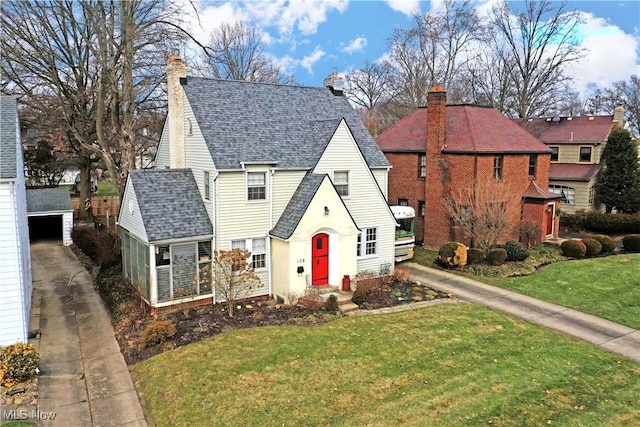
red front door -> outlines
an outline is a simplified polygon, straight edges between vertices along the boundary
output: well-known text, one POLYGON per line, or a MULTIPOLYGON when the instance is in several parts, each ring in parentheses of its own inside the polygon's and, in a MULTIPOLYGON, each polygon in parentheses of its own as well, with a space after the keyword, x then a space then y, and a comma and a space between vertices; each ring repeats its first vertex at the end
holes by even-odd
POLYGON ((546 220, 546 234, 548 235, 552 235, 554 230, 553 224, 554 214, 554 205, 550 204, 548 206, 547 204, 546 215, 547 215, 546 220))
POLYGON ((328 285, 328 273, 329 267, 328 263, 329 255, 329 236, 324 233, 320 233, 312 237, 312 286, 328 285))

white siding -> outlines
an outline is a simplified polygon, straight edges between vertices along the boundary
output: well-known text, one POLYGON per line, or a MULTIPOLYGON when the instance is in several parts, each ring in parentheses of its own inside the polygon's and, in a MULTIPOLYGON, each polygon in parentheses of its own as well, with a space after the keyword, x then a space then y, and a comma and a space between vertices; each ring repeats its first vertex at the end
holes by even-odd
POLYGON ((63 245, 68 246, 72 244, 71 233, 73 226, 73 211, 63 214, 62 224, 63 230, 63 245))
POLYGON ((155 168, 160 169, 168 168, 170 164, 170 147, 168 127, 168 121, 165 121, 158 147, 156 156, 155 161, 155 168))
POLYGON ((141 215, 139 206, 131 180, 127 180, 118 218, 118 224, 136 238, 141 241, 148 244, 148 239, 141 215))
MULTIPOLYGON (((28 224, 26 208, 26 191, 23 177, 19 176, 15 182, 0 182, 0 260, 0 301, 0 346, 11 344, 17 342, 27 342, 29 325, 32 290, 30 251, 28 233, 28 224)), ((22 171, 22 163, 20 159, 18 171, 22 171)))
POLYGON ((272 184, 273 182, 273 220, 272 227, 276 224, 297 188, 307 172, 308 171, 286 171, 278 170, 273 175, 272 184))
POLYGON ((388 171, 386 168, 384 169, 377 168, 379 169, 372 169, 372 172, 376 181, 386 200, 388 201, 388 171))
POLYGON ((338 128, 336 132, 315 168, 314 173, 327 173, 331 178, 334 170, 349 170, 350 196, 343 199, 346 205, 359 228, 378 227, 378 252, 377 256, 358 258, 358 272, 368 270, 379 271, 382 266, 394 265, 395 222, 385 199, 377 185, 374 176, 368 167, 356 145, 350 132, 343 122, 338 128))
MULTIPOLYGON (((186 168, 191 168, 211 222, 215 224, 214 217, 214 205, 215 201, 213 180, 215 175, 215 166, 201 131, 197 123, 192 109, 185 95, 184 101, 185 107, 185 130, 186 134, 185 163, 186 168), (204 199, 205 192, 204 183, 204 171, 210 172, 210 201, 204 199), (191 134, 188 133, 191 128, 191 134)), ((216 232, 214 225, 214 233, 216 232)))
MULTIPOLYGON (((248 166, 247 171, 262 171, 266 173, 266 187, 267 201, 247 201, 246 173, 242 171, 235 172, 221 172, 218 178, 219 205, 217 209, 219 230, 216 234, 216 249, 225 250, 230 249, 230 240, 266 237, 271 228, 270 223, 269 176, 270 172, 266 166, 248 166)), ((255 295, 269 294, 269 268, 270 262, 267 258, 267 268, 256 272, 264 286, 257 289, 255 295)), ((267 246, 269 246, 269 241, 267 237, 267 246)))

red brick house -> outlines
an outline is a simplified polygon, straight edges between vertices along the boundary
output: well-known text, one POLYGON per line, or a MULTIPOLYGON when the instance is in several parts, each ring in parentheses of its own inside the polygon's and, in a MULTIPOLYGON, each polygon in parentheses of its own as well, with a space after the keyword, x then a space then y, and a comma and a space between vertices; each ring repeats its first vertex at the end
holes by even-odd
POLYGON ((493 108, 470 105, 446 105, 446 93, 442 87, 433 87, 429 93, 427 107, 419 108, 380 134, 376 140, 392 166, 389 175, 389 203, 412 206, 417 210, 416 241, 422 241, 426 247, 437 247, 449 241, 457 240, 469 245, 455 228, 445 208, 444 199, 455 188, 477 188, 481 181, 491 177, 497 181, 509 183, 513 196, 507 201, 516 213, 509 221, 515 226, 499 241, 520 240, 519 225, 526 222, 539 231, 536 240, 557 236, 559 223, 556 213, 559 206, 559 196, 548 191, 551 149, 525 130, 493 108))

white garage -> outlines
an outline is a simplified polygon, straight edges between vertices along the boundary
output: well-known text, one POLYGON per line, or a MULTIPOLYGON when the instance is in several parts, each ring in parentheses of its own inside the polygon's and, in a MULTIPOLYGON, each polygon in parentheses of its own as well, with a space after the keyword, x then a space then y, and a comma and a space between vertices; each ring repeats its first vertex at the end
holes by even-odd
POLYGON ((58 187, 56 188, 32 189, 27 189, 27 214, 29 225, 29 237, 31 242, 42 240, 55 240, 60 241, 64 246, 72 245, 71 232, 73 225, 73 209, 68 188, 64 187, 58 187))

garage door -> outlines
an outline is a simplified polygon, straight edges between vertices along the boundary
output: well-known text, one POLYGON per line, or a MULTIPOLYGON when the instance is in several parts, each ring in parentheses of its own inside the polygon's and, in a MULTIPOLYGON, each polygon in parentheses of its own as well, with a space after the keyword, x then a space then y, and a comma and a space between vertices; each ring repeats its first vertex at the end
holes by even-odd
POLYGON ((30 241, 33 242, 45 240, 51 241, 52 240, 58 241, 62 244, 63 236, 63 215, 53 215, 49 216, 31 216, 28 218, 29 222, 29 233, 30 241))

